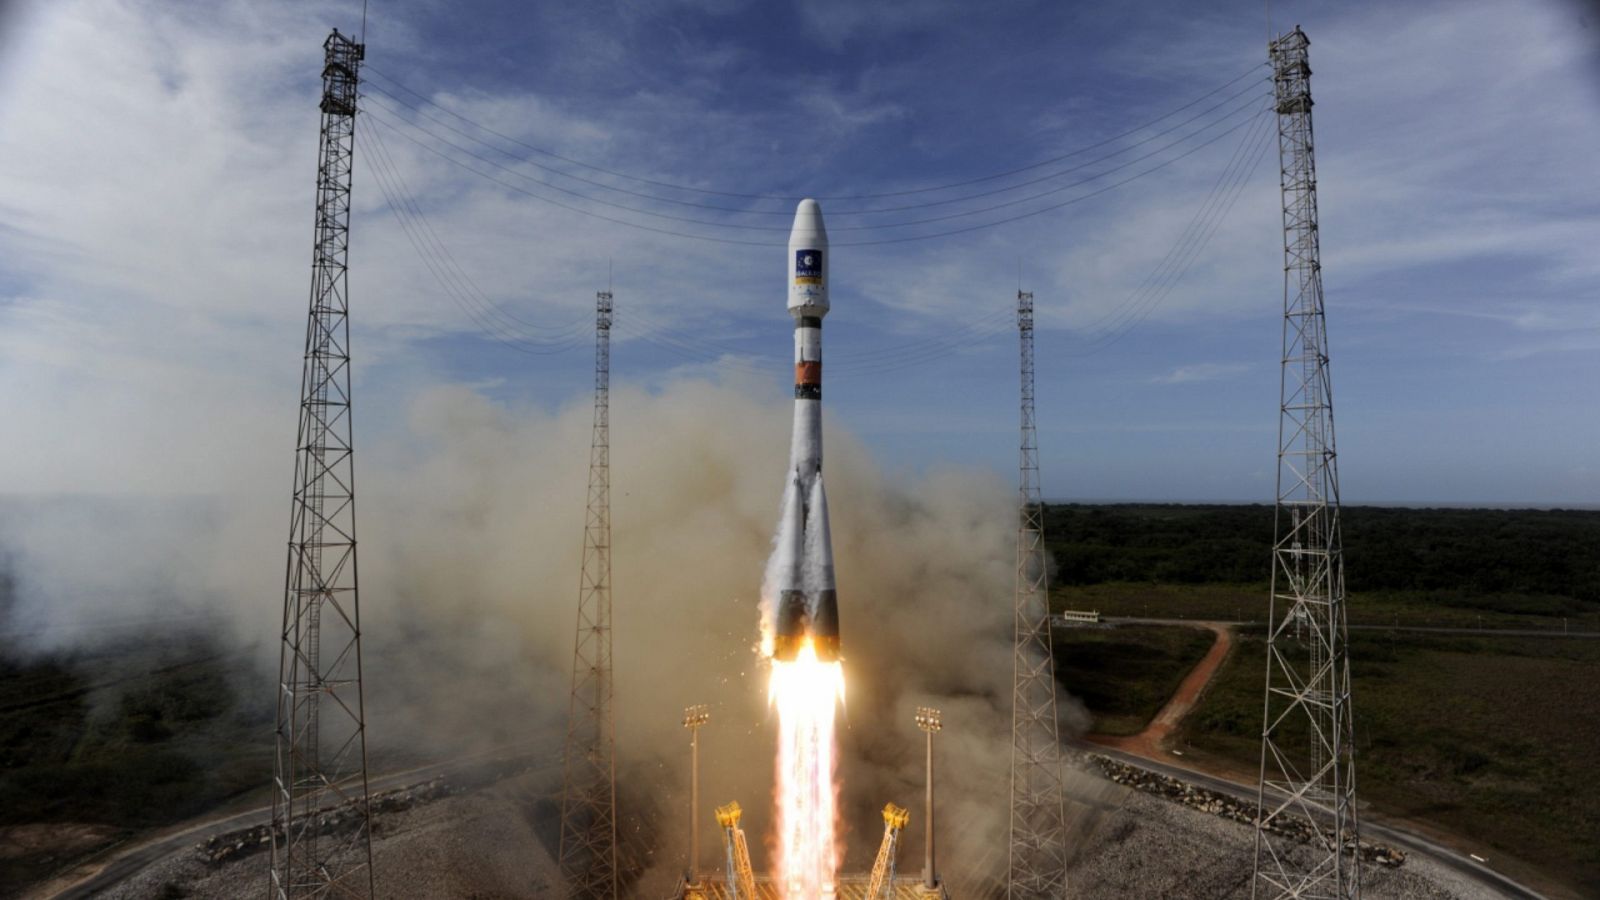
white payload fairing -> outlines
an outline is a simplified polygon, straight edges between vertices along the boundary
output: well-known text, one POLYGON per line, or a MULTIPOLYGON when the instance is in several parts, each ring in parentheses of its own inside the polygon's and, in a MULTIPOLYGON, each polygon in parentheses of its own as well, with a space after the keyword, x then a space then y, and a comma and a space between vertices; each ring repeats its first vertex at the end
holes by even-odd
POLYGON ((809 637, 819 661, 838 660, 840 639, 834 568, 822 471, 821 379, 822 320, 829 310, 829 274, 828 243, 820 205, 808 198, 798 205, 788 245, 788 309, 794 320, 795 360, 794 414, 790 464, 780 518, 777 583, 779 594, 774 627, 774 659, 793 660, 809 637))

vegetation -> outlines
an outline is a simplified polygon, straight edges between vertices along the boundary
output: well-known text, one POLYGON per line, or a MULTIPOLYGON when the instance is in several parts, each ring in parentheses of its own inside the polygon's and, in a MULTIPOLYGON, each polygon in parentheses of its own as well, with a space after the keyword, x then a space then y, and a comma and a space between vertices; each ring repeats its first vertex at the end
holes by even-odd
MULTIPOLYGON (((271 728, 270 711, 241 703, 232 687, 229 660, 216 656, 202 640, 167 642, 151 642, 54 658, 23 658, 0 647, 0 826, 46 823, 96 823, 131 830, 177 822, 265 785, 272 764, 261 735, 271 728)), ((47 851, 36 856, 0 858, 0 884, 24 885, 66 861, 47 851)))
MULTIPOLYGON (((1600 792, 1593 756, 1600 745, 1600 641, 1358 630, 1351 632, 1361 800, 1384 813, 1433 823, 1482 843, 1498 866, 1517 856, 1590 895, 1600 896, 1600 792)), ((209 642, 195 637, 42 657, 0 645, 0 824, 99 822, 132 831, 188 818, 262 788, 270 771, 271 709, 233 688, 231 660, 217 657, 209 642)), ((1600 631, 1600 512, 1505 510, 1417 510, 1356 507, 1343 511, 1351 624, 1600 631)), ((1120 616, 1263 621, 1272 538, 1272 510, 1266 506, 1052 505, 1046 509, 1046 540, 1058 564, 1051 604, 1120 616)), ((1197 629, 1140 624, 1113 629, 1057 629, 1058 678, 1086 704, 1100 733, 1132 735, 1144 727, 1210 646, 1211 634, 1197 629)), ((1264 648, 1257 629, 1245 627, 1237 647, 1176 737, 1193 757, 1253 776, 1257 764, 1264 648)), ((0 885, 27 885, 66 860, 0 858, 0 885)), ((0 573, 0 625, 6 620, 8 589, 0 573)))
MULTIPOLYGON (((1589 630, 1600 630, 1600 511, 1413 509, 1347 506, 1342 513, 1350 623, 1589 630)), ((1046 540, 1057 564, 1052 601, 1056 607, 1093 608, 1109 615, 1264 620, 1273 531, 1270 506, 1057 505, 1045 509, 1046 540)))
POLYGON ((1092 716, 1091 730, 1099 734, 1132 735, 1142 731, 1216 640, 1212 633, 1204 630, 1172 626, 1129 626, 1113 629, 1085 628, 1055 628, 1053 636, 1058 662, 1055 675, 1064 687, 1087 707, 1092 716))
MULTIPOLYGON (((1506 869, 1508 857, 1523 860, 1581 890, 1585 896, 1600 896, 1600 782, 1595 777, 1594 751, 1600 747, 1600 697, 1591 689, 1600 666, 1600 641, 1551 638, 1521 638, 1358 632, 1351 639, 1359 799, 1389 816, 1434 823, 1482 845, 1478 852, 1506 869)), ((1189 755, 1235 770, 1253 770, 1258 761, 1265 642, 1260 634, 1245 635, 1177 736, 1189 755)))
MULTIPOLYGON (((1340 518, 1351 591, 1443 591, 1477 594, 1518 594, 1561 596, 1591 603, 1600 602, 1600 511, 1572 510, 1412 509, 1356 506, 1343 508, 1340 518)), ((1046 508, 1045 533, 1059 564, 1057 583, 1072 585, 1143 581, 1188 584, 1222 583, 1243 584, 1265 581, 1273 534, 1273 511, 1270 506, 1126 505, 1051 504, 1046 508)))
POLYGON ((1054 583, 1073 586, 1112 582, 1209 583, 1248 583, 1264 580, 1272 539, 1272 509, 1258 506, 1119 505, 1099 506, 1047 504, 1043 530, 1058 567, 1054 583))
MULTIPOLYGON (((1348 508, 1343 513, 1360 801, 1388 816, 1430 823, 1473 841, 1496 866, 1535 883, 1552 877, 1585 896, 1600 896, 1600 786, 1593 757, 1600 744, 1600 696, 1591 689, 1600 671, 1600 640, 1494 635, 1490 629, 1600 631, 1600 511, 1348 508), (1434 634, 1394 629, 1393 625, 1484 629, 1484 633, 1434 634)), ((1271 558, 1272 510, 1268 506, 1052 505, 1046 511, 1046 539, 1059 567, 1051 597, 1054 608, 1095 609, 1112 616, 1253 621, 1176 737, 1190 758, 1244 777, 1254 777, 1259 755, 1268 566, 1271 558)), ((1061 660, 1074 668, 1072 691, 1087 695, 1096 718, 1123 701, 1083 687, 1100 677, 1112 692, 1129 690, 1119 660, 1139 658, 1142 647, 1119 647, 1115 658, 1072 663, 1073 644, 1061 660)))

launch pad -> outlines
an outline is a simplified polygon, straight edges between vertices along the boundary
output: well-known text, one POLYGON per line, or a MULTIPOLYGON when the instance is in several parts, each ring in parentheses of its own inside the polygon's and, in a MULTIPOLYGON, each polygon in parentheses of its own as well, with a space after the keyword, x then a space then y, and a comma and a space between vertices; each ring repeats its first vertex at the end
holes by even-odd
MULTIPOLYGON (((795 886, 786 891, 770 876, 756 876, 751 865, 747 842, 741 824, 742 810, 736 802, 716 809, 716 818, 724 833, 727 869, 723 876, 702 876, 695 870, 679 881, 672 896, 677 900, 814 900, 808 897, 795 897, 795 886)), ((941 878, 930 887, 921 876, 896 876, 899 838, 910 817, 909 811, 890 802, 883 810, 884 834, 870 874, 839 874, 815 900, 950 900, 941 878)))
MULTIPOLYGON (((776 900, 783 900, 782 894, 770 878, 764 877, 756 879, 754 898, 748 898, 732 889, 724 878, 706 878, 697 890, 691 890, 681 882, 673 896, 675 900, 776 900)), ((895 900, 948 900, 948 895, 941 886, 932 890, 925 888, 917 875, 898 878, 892 886, 886 886, 874 900, 882 900, 886 897, 895 900)), ((868 889, 871 875, 842 875, 831 897, 835 900, 869 900, 868 889)))

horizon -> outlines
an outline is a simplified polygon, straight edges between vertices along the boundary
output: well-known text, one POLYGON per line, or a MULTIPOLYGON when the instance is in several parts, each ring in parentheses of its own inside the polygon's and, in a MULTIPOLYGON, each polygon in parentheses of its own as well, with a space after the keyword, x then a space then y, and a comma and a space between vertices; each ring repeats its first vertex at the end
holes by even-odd
MULTIPOLYGON (((1600 504, 1578 504, 1556 505, 1534 502, 1468 500, 1464 501, 1418 501, 1358 499, 1340 501, 1340 508, 1367 507, 1421 510, 1450 509, 1496 511, 1564 511, 1585 512, 1600 511, 1600 504)), ((41 492, 27 493, 14 491, 0 494, 0 501, 15 500, 28 502, 79 501, 182 503, 229 502, 236 496, 225 492, 184 494, 165 493, 161 494, 41 492)), ((1271 507, 1275 505, 1271 498, 1256 499, 1188 498, 1045 496, 1042 501, 1047 505, 1070 506, 1252 506, 1271 507)))

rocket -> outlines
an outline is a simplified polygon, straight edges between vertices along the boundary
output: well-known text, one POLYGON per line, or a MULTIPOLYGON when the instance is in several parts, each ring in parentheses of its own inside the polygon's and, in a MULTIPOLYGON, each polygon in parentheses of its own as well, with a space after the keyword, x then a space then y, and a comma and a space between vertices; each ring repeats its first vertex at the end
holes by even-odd
POLYGON ((828 242, 819 203, 807 198, 798 204, 788 245, 787 307, 794 321, 795 366, 794 415, 789 468, 780 517, 777 578, 778 600, 774 633, 774 659, 794 660, 808 637, 820 661, 838 660, 840 641, 837 596, 822 467, 821 385, 822 363, 821 348, 822 320, 829 310, 828 283, 828 242))

